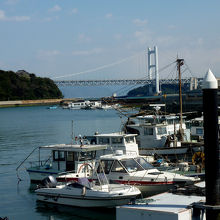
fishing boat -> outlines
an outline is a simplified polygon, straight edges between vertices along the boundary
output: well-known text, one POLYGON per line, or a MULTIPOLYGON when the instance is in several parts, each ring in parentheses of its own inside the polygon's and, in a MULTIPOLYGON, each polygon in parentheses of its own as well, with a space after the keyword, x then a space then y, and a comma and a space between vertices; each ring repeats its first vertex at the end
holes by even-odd
POLYGON ((94 167, 97 156, 103 153, 98 151, 104 151, 107 147, 106 145, 97 145, 85 144, 80 140, 78 141, 82 143, 74 144, 61 144, 42 146, 35 148, 20 164, 17 168, 17 174, 19 177, 19 170, 22 166, 30 157, 34 155, 34 152, 38 151, 38 159, 33 160, 29 161, 30 165, 31 166, 26 169, 29 174, 30 179, 31 183, 38 183, 51 174, 55 177, 60 175, 63 173, 71 173, 77 179, 81 176, 91 176, 90 169, 81 166, 86 162, 92 167, 94 167))
MULTIPOLYGON (((199 178, 195 177, 189 177, 182 175, 170 172, 160 171, 151 165, 144 157, 137 155, 124 155, 122 150, 117 150, 114 154, 104 155, 100 157, 100 161, 96 165, 97 173, 101 172, 103 169, 106 176, 111 183, 116 183, 120 184, 133 185, 139 188, 143 195, 148 196, 163 192, 180 185, 192 184, 200 180, 199 178)), ((57 178, 58 181, 62 182, 74 180, 71 173, 65 174, 58 177, 57 178)))
POLYGON ((46 186, 35 191, 37 195, 37 199, 44 202, 65 205, 71 206, 86 207, 113 207, 130 203, 132 201, 141 193, 140 190, 133 186, 114 184, 110 184, 107 182, 103 185, 100 181, 100 184, 96 184, 95 182, 89 182, 87 178, 79 178, 77 182, 68 182, 67 184, 57 185, 56 180, 49 176, 46 180, 46 186))
POLYGON ((155 112, 155 114, 139 116, 128 120, 123 130, 127 133, 131 134, 137 134, 137 137, 136 137, 140 154, 145 155, 152 155, 152 154, 173 156, 178 155, 185 155, 189 153, 193 155, 194 152, 203 151, 203 147, 201 144, 193 143, 191 141, 191 131, 186 126, 184 118, 182 119, 182 123, 180 126, 179 116, 175 115, 161 115, 155 112), (179 131, 181 126, 183 135, 182 138, 182 142, 180 139, 180 134, 179 131))

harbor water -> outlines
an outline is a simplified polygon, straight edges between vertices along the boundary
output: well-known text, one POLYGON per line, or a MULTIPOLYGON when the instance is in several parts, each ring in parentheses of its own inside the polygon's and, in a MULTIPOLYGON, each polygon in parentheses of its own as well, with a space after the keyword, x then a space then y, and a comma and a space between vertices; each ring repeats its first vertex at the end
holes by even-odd
POLYGON ((98 131, 100 133, 115 132, 120 130, 125 118, 120 117, 118 113, 114 110, 102 111, 104 110, 70 110, 59 108, 51 110, 44 106, 38 106, 34 107, 2 108, 0 110, 0 218, 7 217, 11 220, 29 219, 33 220, 38 219, 42 220, 47 219, 59 220, 64 219, 115 219, 115 209, 88 209, 50 205, 37 202, 35 193, 30 186, 30 180, 25 168, 30 165, 27 161, 18 172, 18 177, 16 169, 19 165, 32 150, 39 146, 60 143, 71 143, 72 129, 74 136, 82 135, 91 135, 98 131), (73 122, 73 130, 72 127, 72 120, 73 122))

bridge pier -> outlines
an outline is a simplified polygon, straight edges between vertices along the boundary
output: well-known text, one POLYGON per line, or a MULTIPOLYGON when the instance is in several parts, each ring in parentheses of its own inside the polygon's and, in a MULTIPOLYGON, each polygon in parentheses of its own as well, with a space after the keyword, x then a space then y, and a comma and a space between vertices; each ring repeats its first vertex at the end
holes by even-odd
POLYGON ((159 85, 159 81, 158 64, 158 50, 156 46, 154 46, 154 49, 148 48, 148 76, 151 81, 152 79, 152 71, 154 68, 155 78, 155 93, 158 94, 160 93, 159 85), (153 54, 153 58, 152 60, 152 56, 153 54))

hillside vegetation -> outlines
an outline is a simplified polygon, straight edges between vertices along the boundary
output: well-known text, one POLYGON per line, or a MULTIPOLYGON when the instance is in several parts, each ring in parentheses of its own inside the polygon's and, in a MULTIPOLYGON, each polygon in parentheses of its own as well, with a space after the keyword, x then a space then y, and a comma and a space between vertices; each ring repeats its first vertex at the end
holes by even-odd
MULTIPOLYGON (((152 95, 150 91, 150 85, 144 85, 146 86, 139 87, 129 91, 127 94, 127 96, 148 96, 152 95)), ((179 92, 179 85, 171 84, 162 84, 160 90, 161 88, 162 94, 174 94, 179 92)), ((182 86, 182 93, 189 91, 189 85, 185 84, 183 85, 182 86)), ((153 91, 155 91, 155 88, 153 88, 153 91)))
POLYGON ((12 100, 29 100, 46 99, 61 98, 63 97, 62 93, 56 85, 51 79, 47 78, 43 78, 35 76, 35 74, 30 74, 23 70, 17 72, 0 70, 0 99, 1 101, 12 100))

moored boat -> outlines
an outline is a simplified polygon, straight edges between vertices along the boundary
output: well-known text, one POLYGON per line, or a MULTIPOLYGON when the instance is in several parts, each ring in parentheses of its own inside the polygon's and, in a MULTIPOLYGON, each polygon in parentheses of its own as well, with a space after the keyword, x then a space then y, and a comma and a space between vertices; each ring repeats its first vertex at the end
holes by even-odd
POLYGON ((81 166, 85 163, 89 164, 93 168, 95 164, 96 156, 100 154, 98 152, 106 149, 108 147, 105 145, 97 145, 85 144, 58 144, 54 145, 42 146, 35 148, 33 152, 17 167, 17 173, 22 165, 35 150, 38 150, 38 160, 32 161, 30 162, 31 166, 26 169, 29 174, 31 183, 39 183, 45 178, 50 175, 57 176, 61 175, 63 173, 72 173, 76 179, 81 176, 90 176, 90 169, 81 166), (45 150, 47 152, 41 152, 45 150))
POLYGON ((95 166, 95 162, 101 155, 113 153, 117 150, 123 150, 124 154, 130 154, 138 155, 138 149, 135 138, 136 134, 125 134, 121 132, 120 133, 96 134, 92 136, 87 137, 75 137, 75 144, 57 144, 37 147, 23 160, 16 170, 19 171, 19 169, 25 162, 29 161, 29 159, 32 155, 37 157, 32 161, 30 161, 30 166, 26 169, 29 174, 31 183, 37 183, 41 181, 48 176, 52 175, 56 177, 70 172, 76 181, 78 177, 85 176, 91 176, 91 171, 90 167, 84 167, 83 165, 84 163, 89 164, 92 168, 95 166), (37 155, 33 154, 38 151, 37 155))
MULTIPOLYGON (((140 191, 136 187, 132 186, 115 184, 100 184, 98 185, 93 182, 89 182, 87 178, 81 178, 76 182, 70 182, 66 184, 58 185, 53 181, 52 187, 48 187, 42 188, 36 190, 37 198, 40 201, 51 203, 71 206, 86 207, 115 207, 115 206, 127 204, 135 199, 139 194, 140 196, 140 191)), ((48 176, 48 180, 52 179, 48 176)))
MULTIPOLYGON (((182 175, 170 172, 160 171, 147 162, 145 158, 138 155, 137 156, 131 155, 125 155, 122 151, 118 151, 114 154, 104 155, 100 157, 100 162, 96 165, 97 169, 97 173, 104 171, 105 175, 111 183, 116 183, 120 184, 133 185, 139 188, 143 194, 143 195, 148 196, 163 192, 180 185, 192 184, 200 180, 199 178, 195 177, 189 177, 182 175)), ((70 181, 74 179, 71 174, 62 175, 56 178, 61 182, 67 181, 65 180, 70 181)), ((92 177, 96 179, 99 177, 92 177)))

